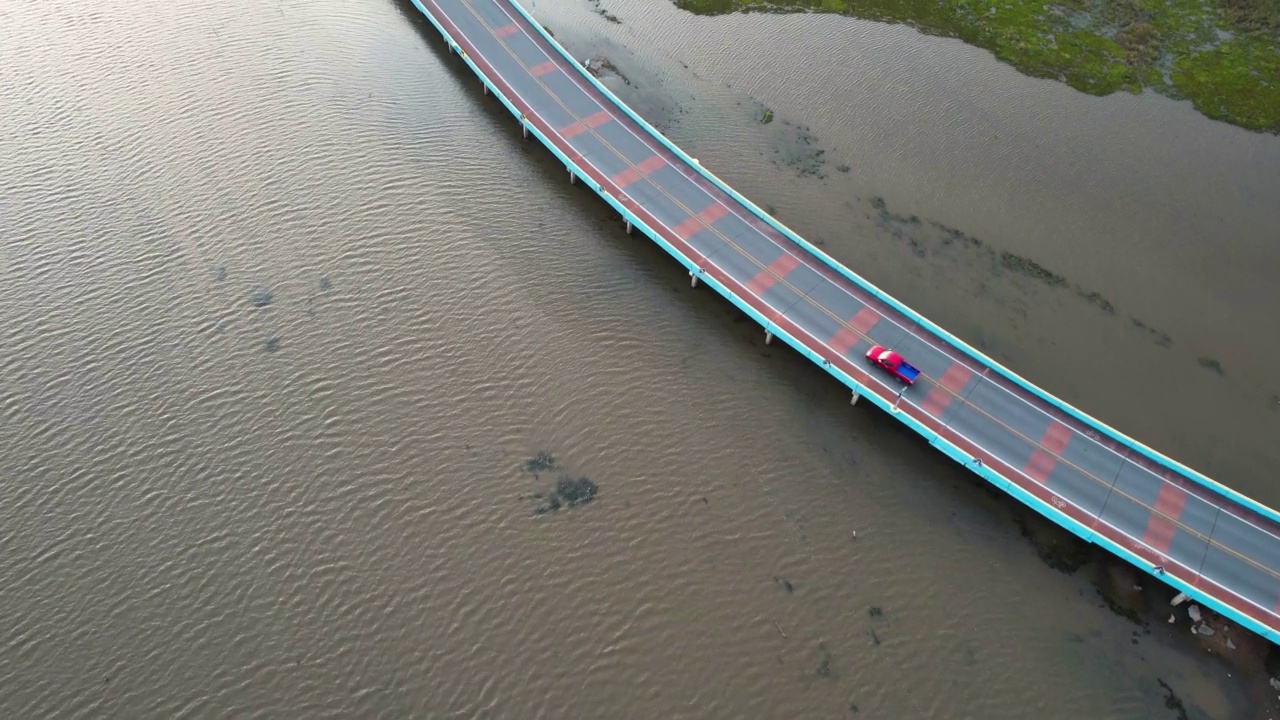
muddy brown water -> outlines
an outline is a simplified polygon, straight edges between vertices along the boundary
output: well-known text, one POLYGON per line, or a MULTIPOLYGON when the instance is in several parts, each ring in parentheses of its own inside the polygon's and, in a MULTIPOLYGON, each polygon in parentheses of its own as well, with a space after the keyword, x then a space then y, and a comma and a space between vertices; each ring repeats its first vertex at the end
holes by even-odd
MULTIPOLYGON (((631 236, 536 145, 525 143, 405 2, 68 3, 0 3, 0 478, 0 717, 598 717, 1171 718, 1163 680, 1195 717, 1264 717, 1257 682, 1187 641, 1186 625, 1136 624, 1111 611, 1094 587, 1106 563, 1060 573, 1022 535, 1049 532, 870 408, 851 409, 842 390, 685 277, 647 241, 631 236), (537 515, 562 474, 594 481, 595 496, 537 515), (525 463, 545 450, 557 467, 525 463)), ((1054 83, 1023 78, 980 51, 892 26, 833 17, 689 17, 660 2, 608 2, 611 24, 586 3, 539 4, 538 13, 577 55, 611 58, 607 81, 711 168, 875 282, 1081 407, 1264 501, 1276 504, 1274 328, 1279 141, 1210 122, 1162 97, 1086 98, 1054 83)))

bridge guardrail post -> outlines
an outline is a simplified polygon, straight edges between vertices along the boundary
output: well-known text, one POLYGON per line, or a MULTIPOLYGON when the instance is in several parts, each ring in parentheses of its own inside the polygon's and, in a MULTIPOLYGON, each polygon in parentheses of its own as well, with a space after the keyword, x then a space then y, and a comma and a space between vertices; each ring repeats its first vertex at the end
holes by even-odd
POLYGON ((899 408, 902 397, 908 388, 905 386, 899 390, 896 396, 893 404, 890 409, 895 414, 899 412, 899 408))

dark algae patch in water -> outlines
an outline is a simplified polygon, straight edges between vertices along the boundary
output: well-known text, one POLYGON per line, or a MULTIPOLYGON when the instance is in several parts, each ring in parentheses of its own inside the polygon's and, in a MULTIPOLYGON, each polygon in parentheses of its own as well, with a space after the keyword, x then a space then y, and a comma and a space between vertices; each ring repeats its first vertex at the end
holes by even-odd
POLYGON ((1175 717, 1179 720, 1190 720, 1184 704, 1164 679, 1156 679, 1164 692, 1164 703, 1166 708, 1175 712, 1175 717))
POLYGON ((598 487, 596 483, 588 478, 584 477, 575 478, 568 475, 562 475, 557 482, 555 493, 567 506, 571 507, 589 502, 595 497, 598 491, 598 487))
MULTIPOLYGON (((1049 290, 1067 290, 1108 316, 1120 318, 1120 309, 1100 292, 1088 289, 1030 258, 997 248, 958 229, 914 215, 904 215, 890 210, 884 198, 872 197, 869 202, 874 214, 866 214, 888 237, 905 244, 917 258, 944 257, 987 268, 991 276, 1005 278, 1024 287, 1041 286, 1049 290)), ((1129 320, 1133 329, 1160 347, 1171 348, 1174 340, 1167 334, 1130 315, 1129 320)))
POLYGON ((826 647, 824 643, 819 643, 818 660, 815 673, 818 677, 831 678, 834 674, 832 666, 832 656, 826 647))
POLYGON ((601 6, 601 0, 589 0, 589 3, 595 13, 607 21, 614 24, 622 24, 622 20, 601 6))
POLYGON ((1050 524, 1039 522, 1031 522, 1018 515, 1014 521, 1022 535, 1029 540, 1040 559, 1048 566, 1066 574, 1073 574, 1093 559, 1093 552, 1091 546, 1068 532, 1050 524))
POLYGON ((1220 362, 1214 358, 1208 357, 1201 357, 1197 360, 1200 366, 1221 376, 1225 376, 1225 371, 1220 362))
POLYGON ((562 474, 553 488, 548 491, 534 493, 532 497, 539 501, 535 508, 535 514, 541 515, 556 511, 564 507, 573 507, 586 504, 593 500, 598 493, 598 484, 586 477, 576 477, 566 474, 562 474))
POLYGON ((264 286, 255 289, 250 295, 250 302, 256 307, 261 308, 265 307, 271 303, 274 297, 273 292, 268 288, 264 286))
POLYGON ((533 474, 537 474, 557 467, 557 461, 554 455, 547 451, 540 451, 532 457, 526 460, 522 465, 523 470, 533 474))
POLYGON ((1137 93, 1147 88, 1178 99, 1188 99, 1206 116, 1250 129, 1280 133, 1280 2, 1269 0, 922 0, 674 0, 678 7, 697 14, 711 15, 738 12, 831 12, 862 18, 907 24, 927 34, 956 38, 991 51, 998 59, 1031 76, 1059 80, 1080 91, 1100 96, 1122 91, 1137 93))
POLYGON ((1022 274, 1034 279, 1039 280, 1050 286, 1064 286, 1068 284, 1064 277, 1045 268, 1032 260, 1007 251, 1002 251, 999 256, 1000 265, 1011 271, 1022 274))
POLYGON ((1162 347, 1168 348, 1172 346, 1173 340, 1168 334, 1152 328, 1136 317, 1130 316, 1130 320, 1135 328, 1149 335, 1153 342, 1162 347))
MULTIPOLYGON (((825 179, 826 150, 818 146, 818 139, 807 125, 796 125, 786 120, 781 120, 777 127, 773 163, 777 167, 786 167, 796 172, 798 177, 809 178, 825 179)), ((772 123, 774 118, 772 111, 766 108, 763 122, 772 123)))

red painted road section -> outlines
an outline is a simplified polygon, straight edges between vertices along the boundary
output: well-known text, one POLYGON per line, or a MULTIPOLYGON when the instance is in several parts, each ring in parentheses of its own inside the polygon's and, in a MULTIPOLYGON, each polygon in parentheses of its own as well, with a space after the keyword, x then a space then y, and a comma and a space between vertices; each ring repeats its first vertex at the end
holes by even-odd
POLYGON ((882 319, 882 315, 869 307, 864 307, 832 336, 825 344, 838 356, 843 356, 882 319))
POLYGON ((1071 430, 1060 422, 1053 421, 1039 442, 1040 447, 1034 450, 1024 472, 1039 483, 1043 483, 1047 481, 1072 434, 1071 430))
POLYGON ((614 119, 611 113, 607 110, 603 109, 581 120, 570 124, 558 131, 561 136, 568 140, 590 128, 596 127, 614 119))
POLYGON ((784 253, 771 264, 757 273, 747 284, 746 289, 757 295, 761 295, 772 287, 782 278, 794 269, 799 266, 799 262, 794 256, 784 253))
POLYGON ((634 166, 616 175, 612 179, 613 184, 620 190, 624 189, 629 185, 666 165, 666 160, 658 155, 653 155, 634 166))
POLYGON ((1161 553, 1169 552, 1176 528, 1174 523, 1179 519, 1187 501, 1187 496, 1185 492, 1171 484, 1166 484, 1161 487, 1155 506, 1156 513, 1151 516, 1143 536, 1143 542, 1161 553))
POLYGON ((921 404, 922 409, 931 416, 941 419, 942 414, 966 383, 973 377, 973 373, 966 367, 959 363, 954 363, 945 371, 935 387, 931 389, 921 404))
POLYGON ((686 240, 705 227, 709 227, 712 223, 728 214, 728 210, 723 204, 716 202, 706 207, 696 215, 687 219, 671 230, 682 240, 686 240))

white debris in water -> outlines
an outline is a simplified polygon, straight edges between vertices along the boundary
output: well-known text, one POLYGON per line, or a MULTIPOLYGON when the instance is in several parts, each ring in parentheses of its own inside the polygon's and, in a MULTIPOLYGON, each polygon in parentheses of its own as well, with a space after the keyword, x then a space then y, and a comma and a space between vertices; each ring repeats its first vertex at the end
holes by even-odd
POLYGON ((1202 636, 1212 636, 1215 634, 1215 630, 1206 624, 1202 624, 1199 626, 1198 633, 1202 636))
POLYGON ((1171 605, 1176 607, 1188 599, 1188 596, 1184 593, 1179 592, 1171 601, 1171 605))
POLYGON ((1280 681, 1276 678, 1272 677, 1269 682, 1272 687, 1277 690, 1280 690, 1280 681))
POLYGON ((1226 642, 1226 647, 1230 650, 1234 650, 1236 649, 1236 645, 1229 639, 1227 639, 1226 642))
POLYGON ((1193 622, 1200 622, 1202 618, 1201 611, 1198 605, 1193 604, 1188 607, 1188 614, 1193 622))
POLYGON ((1171 624, 1175 623, 1175 615, 1171 614, 1168 620, 1168 623, 1171 624))

